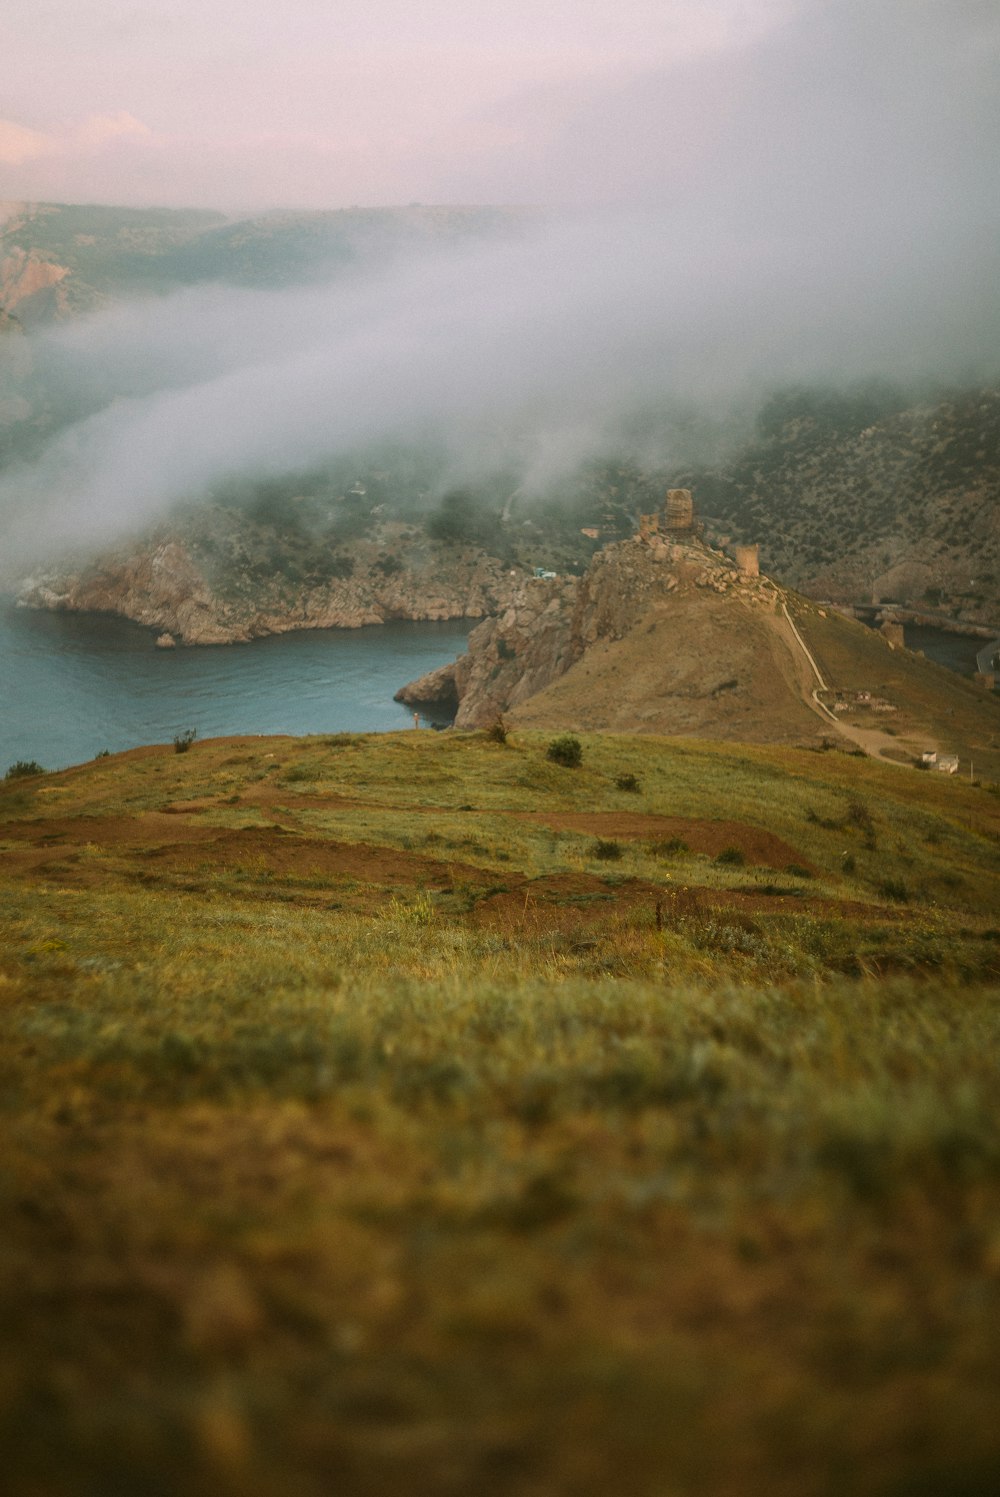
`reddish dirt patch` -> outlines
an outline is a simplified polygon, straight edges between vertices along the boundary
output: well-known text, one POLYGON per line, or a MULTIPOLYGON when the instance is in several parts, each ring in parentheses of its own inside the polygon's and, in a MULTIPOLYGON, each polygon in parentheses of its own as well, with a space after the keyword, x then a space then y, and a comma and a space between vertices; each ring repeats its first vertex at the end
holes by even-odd
POLYGON ((743 853, 747 863, 784 870, 791 862, 817 872, 794 848, 772 833, 744 823, 664 816, 655 814, 620 812, 518 812, 510 814, 517 819, 546 825, 555 830, 577 831, 605 838, 665 840, 680 838, 694 852, 715 856, 725 849, 735 846, 743 853))
POLYGON ((280 826, 225 829, 188 824, 166 813, 149 813, 135 818, 60 818, 0 824, 0 839, 21 841, 21 847, 0 853, 0 873, 39 875, 62 883, 89 884, 123 876, 153 882, 173 872, 244 870, 248 875, 355 881, 363 885, 449 890, 457 883, 478 888, 491 881, 492 874, 461 862, 428 858, 411 852, 365 843, 357 844, 299 835, 280 826), (114 869, 81 858, 81 849, 89 845, 124 855, 126 862, 114 869))
POLYGON ((746 915, 808 914, 853 919, 898 921, 900 912, 850 901, 840 901, 808 896, 694 886, 675 888, 634 878, 612 886, 589 874, 566 874, 534 879, 510 879, 506 891, 486 896, 477 903, 471 915, 475 923, 509 928, 513 926, 533 931, 558 930, 605 921, 614 916, 646 907, 653 919, 658 903, 665 922, 718 910, 740 912, 746 915))
POLYGON ((0 825, 0 839, 54 847, 79 847, 91 843, 103 848, 155 844, 165 841, 190 840, 194 841, 210 839, 215 834, 214 829, 180 822, 167 812, 147 812, 135 816, 117 817, 49 817, 32 820, 12 821, 0 825))
POLYGON ((344 878, 381 886, 403 885, 449 889, 456 881, 481 886, 489 877, 483 870, 460 863, 429 859, 414 853, 365 843, 357 844, 296 835, 278 826, 217 832, 207 841, 169 845, 151 850, 150 860, 159 868, 198 869, 206 866, 304 878, 344 878))
MULTIPOLYGON (((363 807, 369 809, 401 809, 391 804, 344 795, 334 792, 320 794, 299 791, 288 786, 262 784, 244 787, 240 790, 237 804, 286 808, 293 811, 301 808, 316 809, 338 809, 363 807)), ((409 812, 425 808, 406 806, 405 810, 409 812)))

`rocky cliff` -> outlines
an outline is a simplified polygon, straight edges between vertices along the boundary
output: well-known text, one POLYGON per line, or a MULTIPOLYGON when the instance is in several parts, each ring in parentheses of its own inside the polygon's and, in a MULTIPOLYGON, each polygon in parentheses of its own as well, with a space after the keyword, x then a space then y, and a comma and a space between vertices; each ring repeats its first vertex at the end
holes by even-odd
MULTIPOLYGON (((457 727, 485 726, 501 712, 527 722, 540 695, 583 666, 586 675, 597 648, 604 649, 648 631, 638 642, 638 653, 657 657, 656 674, 664 701, 672 692, 661 688, 673 673, 676 699, 702 703, 701 717, 716 716, 720 697, 725 695, 727 717, 739 718, 738 704, 745 701, 756 715, 760 692, 754 685, 753 649, 746 646, 763 618, 773 615, 778 593, 770 579, 744 575, 733 561, 694 538, 681 540, 653 535, 608 546, 596 556, 583 578, 522 581, 504 611, 486 620, 470 634, 468 653, 452 664, 412 682, 397 697, 410 704, 434 703, 455 708, 457 727), (724 639, 707 641, 704 631, 714 625, 719 600, 726 600, 724 639), (667 633, 652 640, 662 624, 667 633)), ((598 696, 608 696, 605 686, 591 692, 582 681, 582 701, 568 712, 566 725, 575 725, 582 712, 591 726, 605 725, 595 719, 615 709, 606 699, 598 712, 598 696)), ((617 702, 626 703, 636 679, 635 664, 610 692, 617 702)), ((646 720, 650 728, 662 729, 664 712, 654 712, 646 720)), ((627 711, 641 724, 644 707, 633 700, 627 711)), ((808 709, 803 709, 803 725, 813 727, 808 709)))
MULTIPOLYGON (((326 627, 352 628, 394 620, 437 620, 482 617, 505 607, 516 581, 498 560, 473 547, 435 543, 407 525, 383 524, 371 535, 349 543, 311 543, 308 568, 267 549, 275 543, 265 527, 242 526, 235 552, 222 553, 212 546, 207 511, 199 529, 170 533, 112 552, 75 570, 58 570, 24 579, 17 598, 23 606, 67 611, 113 613, 158 631, 163 643, 194 645, 238 643, 269 634, 326 627)), ((236 532, 229 519, 215 516, 216 530, 231 542, 236 532)))
POLYGON ((603 549, 582 579, 527 580, 519 586, 504 610, 472 631, 466 656, 402 689, 397 698, 415 705, 434 703, 454 709, 459 727, 486 727, 501 713, 509 726, 564 731, 644 732, 723 740, 826 748, 832 743, 906 764, 917 762, 929 744, 990 774, 1000 771, 1000 703, 993 694, 899 645, 898 630, 881 634, 740 567, 698 538, 641 534, 603 549))

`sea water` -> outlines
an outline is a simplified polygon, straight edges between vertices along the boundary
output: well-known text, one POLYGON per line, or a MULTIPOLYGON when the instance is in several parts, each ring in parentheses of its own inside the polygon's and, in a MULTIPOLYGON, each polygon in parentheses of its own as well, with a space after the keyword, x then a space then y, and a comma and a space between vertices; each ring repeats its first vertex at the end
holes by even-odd
POLYGON ((393 701, 393 693, 407 682, 463 653, 472 621, 399 622, 353 630, 296 631, 242 645, 157 649, 151 631, 114 617, 29 611, 0 600, 0 776, 16 760, 35 760, 48 770, 86 761, 106 749, 113 752, 143 744, 167 742, 192 729, 201 737, 240 734, 363 732, 397 730, 413 726, 413 712, 393 701))

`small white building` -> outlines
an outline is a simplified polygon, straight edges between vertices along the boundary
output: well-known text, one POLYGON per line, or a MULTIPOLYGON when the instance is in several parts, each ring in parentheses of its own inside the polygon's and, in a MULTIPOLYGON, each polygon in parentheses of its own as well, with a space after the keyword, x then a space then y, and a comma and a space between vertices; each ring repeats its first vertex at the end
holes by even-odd
POLYGON ((938 758, 936 766, 937 770, 944 773, 953 774, 957 773, 959 768, 959 759, 957 755, 942 755, 938 758))
POLYGON ((931 766, 937 763, 937 752, 932 749, 925 749, 921 756, 921 761, 924 765, 931 766))

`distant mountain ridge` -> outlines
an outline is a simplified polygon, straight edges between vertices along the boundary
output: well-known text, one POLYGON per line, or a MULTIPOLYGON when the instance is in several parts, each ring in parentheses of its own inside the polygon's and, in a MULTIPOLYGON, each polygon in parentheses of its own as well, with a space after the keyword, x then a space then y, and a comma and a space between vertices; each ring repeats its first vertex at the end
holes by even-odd
POLYGON ((401 250, 512 231, 530 216, 529 210, 501 207, 412 205, 404 207, 299 212, 281 211, 239 218, 205 210, 146 209, 40 203, 6 203, 0 212, 0 307, 31 326, 93 310, 122 297, 161 294, 195 284, 216 282, 259 287, 276 287, 297 284, 401 250))

